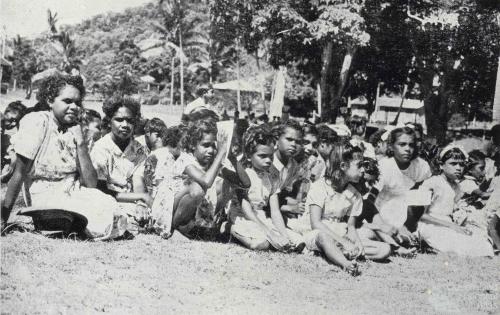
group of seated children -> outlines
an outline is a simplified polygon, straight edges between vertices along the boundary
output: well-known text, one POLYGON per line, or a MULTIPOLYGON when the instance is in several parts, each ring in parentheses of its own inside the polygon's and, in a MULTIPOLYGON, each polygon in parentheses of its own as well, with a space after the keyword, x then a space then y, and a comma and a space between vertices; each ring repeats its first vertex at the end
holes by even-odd
MULTIPOLYGON (((193 109, 178 126, 167 127, 161 119, 153 118, 145 123, 143 140, 136 135, 141 119, 140 104, 133 99, 120 97, 107 99, 103 105, 104 119, 95 111, 81 109, 85 91, 81 78, 57 75, 46 79, 39 89, 37 110, 26 115, 20 122, 18 131, 11 141, 15 159, 5 197, 2 201, 2 233, 8 228, 8 219, 20 190, 25 187, 27 207, 20 210, 19 214, 32 216, 36 229, 62 229, 67 232, 76 232, 82 237, 97 240, 131 238, 139 232, 156 233, 167 239, 177 230, 188 238, 219 241, 231 239, 250 249, 295 252, 310 251, 320 253, 328 260, 353 275, 359 275, 357 261, 363 258, 378 261, 386 260, 390 255, 414 257, 419 240, 438 251, 474 256, 493 256, 493 243, 498 249, 498 201, 493 192, 500 183, 498 171, 486 179, 485 168, 489 158, 479 151, 466 152, 458 146, 451 144, 445 147, 433 158, 439 166, 434 175, 423 151, 422 130, 417 126, 406 126, 374 133, 369 142, 365 140, 366 121, 356 116, 347 122, 352 135, 338 135, 330 125, 302 125, 292 120, 253 124, 238 120, 231 138, 217 126, 218 116, 208 108, 193 109), (54 222, 55 213, 66 220, 54 222)), ((496 168, 500 166, 500 152, 492 155, 496 168)))

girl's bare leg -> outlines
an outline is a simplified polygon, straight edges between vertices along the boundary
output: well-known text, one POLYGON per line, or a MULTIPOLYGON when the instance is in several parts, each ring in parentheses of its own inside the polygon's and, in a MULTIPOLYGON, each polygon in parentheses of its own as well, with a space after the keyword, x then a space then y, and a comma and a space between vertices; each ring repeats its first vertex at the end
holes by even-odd
POLYGON ((184 189, 175 196, 174 203, 174 207, 172 223, 172 229, 176 229, 178 227, 186 224, 190 222, 195 216, 197 208, 200 204, 205 194, 204 190, 203 190, 199 184, 193 182, 186 187, 190 189, 184 189))
POLYGON ((317 246, 324 254, 329 262, 339 266, 346 270, 352 270, 356 273, 358 273, 356 262, 352 262, 347 259, 339 248, 338 248, 334 239, 326 233, 320 232, 317 237, 315 242, 317 246))
POLYGON ((376 261, 379 260, 383 260, 387 259, 390 255, 391 253, 391 249, 389 244, 383 242, 368 240, 362 240, 363 246, 365 250, 365 256, 367 259, 376 261))

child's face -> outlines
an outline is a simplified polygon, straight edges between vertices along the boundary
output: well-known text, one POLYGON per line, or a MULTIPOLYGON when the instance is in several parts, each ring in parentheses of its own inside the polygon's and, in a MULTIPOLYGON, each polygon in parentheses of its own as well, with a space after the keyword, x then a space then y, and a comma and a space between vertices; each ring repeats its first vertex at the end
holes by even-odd
POLYGON ((60 90, 59 94, 49 106, 51 107, 54 114, 58 121, 63 125, 71 125, 75 124, 78 120, 81 109, 81 99, 79 90, 73 86, 67 85, 60 90))
POLYGON ((327 159, 331 153, 332 149, 333 149, 333 145, 329 143, 325 142, 320 142, 318 147, 317 150, 320 155, 325 159, 327 159))
POLYGON ((318 143, 317 136, 313 134, 306 134, 303 139, 302 144, 303 149, 306 155, 309 156, 313 155, 316 151, 317 146, 318 148, 318 143))
POLYGON ((97 118, 95 118, 87 124, 87 136, 95 141, 97 141, 101 136, 101 120, 97 118))
POLYGON ((5 129, 9 130, 14 128, 17 127, 19 121, 20 113, 19 111, 15 110, 8 110, 10 111, 6 111, 3 118, 4 125, 3 125, 5 129))
POLYGON ((400 134, 392 146, 395 160, 402 163, 408 163, 412 160, 415 149, 415 142, 414 137, 407 134, 400 134))
POLYGON ((352 183, 358 183, 363 176, 364 174, 364 168, 362 165, 362 160, 360 159, 355 159, 348 163, 345 163, 344 169, 344 173, 346 177, 347 180, 352 183))
POLYGON ((484 179, 485 173, 485 161, 480 161, 472 167, 469 172, 471 176, 473 176, 475 179, 480 181, 484 179))
POLYGON ((268 171, 271 166, 273 162, 274 151, 273 146, 269 145, 257 145, 255 154, 252 154, 251 159, 252 167, 257 170, 264 171, 268 171))
POLYGON ((211 133, 205 133, 202 138, 197 144, 194 149, 193 154, 194 156, 202 166, 209 166, 212 162, 214 158, 217 151, 216 146, 216 135, 211 133))
POLYGON ((448 179, 453 180, 457 180, 461 178, 464 170, 465 161, 462 159, 456 159, 453 158, 446 160, 441 166, 443 173, 448 179))
POLYGON ((360 136, 364 135, 366 127, 366 124, 361 120, 353 120, 352 122, 351 120, 350 128, 352 135, 356 135, 360 136))
POLYGON ((134 119, 133 114, 130 109, 124 107, 120 107, 115 113, 112 118, 110 123, 111 131, 113 137, 115 141, 117 140, 120 142, 126 141, 132 137, 134 132, 134 119))
POLYGON ((299 131, 292 128, 286 128, 284 133, 280 137, 277 144, 278 149, 282 155, 287 157, 291 157, 295 156, 299 149, 300 144, 302 140, 302 136, 299 131))

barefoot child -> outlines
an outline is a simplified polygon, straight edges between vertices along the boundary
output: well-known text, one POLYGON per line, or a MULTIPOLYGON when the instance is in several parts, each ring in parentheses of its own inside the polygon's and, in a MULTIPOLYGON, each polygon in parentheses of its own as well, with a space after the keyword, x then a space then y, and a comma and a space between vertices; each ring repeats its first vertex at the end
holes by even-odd
POLYGON ((274 153, 275 140, 270 130, 264 125, 251 127, 244 135, 243 140, 244 153, 243 160, 247 166, 246 171, 250 179, 251 185, 246 194, 239 194, 238 199, 232 203, 229 213, 229 218, 232 223, 231 234, 247 248, 259 250, 273 249, 286 251, 295 248, 301 241, 301 236, 285 227, 284 221, 279 208, 278 194, 280 190, 279 172, 272 164, 274 153), (270 208, 270 218, 266 216, 264 209, 268 204, 270 208))
POLYGON ((363 198, 361 194, 355 187, 362 177, 364 172, 362 164, 363 160, 363 152, 359 149, 346 144, 336 143, 333 148, 326 176, 312 184, 306 203, 306 212, 301 219, 305 223, 310 219, 310 228, 317 233, 321 231, 329 235, 342 246, 347 249, 353 249, 359 255, 363 255, 370 260, 384 260, 390 255, 390 245, 360 237, 356 228, 356 223, 363 210, 363 198))
POLYGON ((369 200, 373 202, 385 222, 398 229, 398 234, 412 243, 416 242, 414 237, 407 228, 407 221, 414 219, 408 217, 409 208, 411 201, 407 196, 410 190, 416 187, 432 175, 430 167, 427 162, 418 157, 418 153, 416 149, 415 134, 414 130, 408 127, 403 127, 392 130, 388 138, 388 144, 387 157, 379 161, 380 178, 371 190, 369 200))
POLYGON ((217 130, 215 123, 202 120, 188 126, 184 140, 184 147, 186 151, 180 154, 173 167, 173 177, 163 181, 159 188, 153 204, 153 218, 162 237, 167 238, 171 236, 174 229, 178 229, 187 236, 193 238, 211 238, 196 227, 206 228, 214 231, 222 222, 224 204, 221 200, 228 191, 231 185, 244 188, 249 186, 249 181, 243 168, 236 158, 229 154, 228 158, 237 172, 231 171, 221 166, 227 151, 227 135, 222 134, 219 140, 216 140, 217 130))
POLYGON ((452 217, 455 205, 462 195, 460 188, 457 182, 462 175, 467 157, 466 153, 461 148, 451 145, 443 149, 439 155, 439 161, 442 174, 433 176, 425 181, 420 188, 421 191, 429 191, 432 195, 431 202, 422 216, 418 225, 418 231, 422 239, 435 249, 441 252, 451 252, 459 255, 474 256, 493 256, 493 249, 487 238, 453 222, 452 217))

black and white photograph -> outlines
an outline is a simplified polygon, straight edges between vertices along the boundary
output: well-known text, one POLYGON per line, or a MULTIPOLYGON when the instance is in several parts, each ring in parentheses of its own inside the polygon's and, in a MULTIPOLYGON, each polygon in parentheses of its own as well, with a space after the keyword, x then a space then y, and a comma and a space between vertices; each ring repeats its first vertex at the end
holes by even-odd
POLYGON ((500 314, 500 0, 0 0, 0 103, 1 131, 0 314, 398 314, 500 314))

